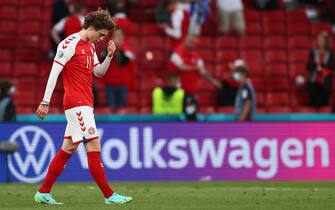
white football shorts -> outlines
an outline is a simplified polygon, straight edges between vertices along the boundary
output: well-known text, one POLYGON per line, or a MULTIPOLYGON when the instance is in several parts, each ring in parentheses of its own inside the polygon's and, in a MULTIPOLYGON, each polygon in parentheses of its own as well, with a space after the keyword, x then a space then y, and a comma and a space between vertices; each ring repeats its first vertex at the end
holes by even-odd
POLYGON ((98 137, 93 111, 93 108, 89 106, 78 106, 80 107, 76 107, 66 110, 65 111, 65 115, 67 120, 67 124, 65 132, 64 139, 72 139, 73 144, 78 144, 82 142, 85 137, 85 141, 89 141, 97 139, 98 137))

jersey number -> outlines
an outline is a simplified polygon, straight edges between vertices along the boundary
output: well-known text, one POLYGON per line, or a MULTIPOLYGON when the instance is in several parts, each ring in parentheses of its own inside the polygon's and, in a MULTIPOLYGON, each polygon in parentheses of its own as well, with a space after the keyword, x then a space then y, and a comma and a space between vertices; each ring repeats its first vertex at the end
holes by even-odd
POLYGON ((91 56, 87 56, 87 64, 86 65, 87 69, 91 69, 92 64, 92 60, 93 60, 91 56))

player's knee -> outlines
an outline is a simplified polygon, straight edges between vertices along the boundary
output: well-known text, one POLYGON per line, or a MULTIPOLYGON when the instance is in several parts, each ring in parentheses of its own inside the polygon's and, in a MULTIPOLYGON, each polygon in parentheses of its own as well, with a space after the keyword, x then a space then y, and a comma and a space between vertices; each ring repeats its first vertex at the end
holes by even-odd
POLYGON ((100 141, 97 137, 97 139, 90 141, 85 144, 86 148, 87 151, 90 152, 94 151, 98 151, 102 150, 100 148, 100 141))
POLYGON ((78 146, 79 145, 66 145, 68 146, 64 146, 62 147, 63 151, 64 151, 69 154, 73 154, 76 150, 78 146))

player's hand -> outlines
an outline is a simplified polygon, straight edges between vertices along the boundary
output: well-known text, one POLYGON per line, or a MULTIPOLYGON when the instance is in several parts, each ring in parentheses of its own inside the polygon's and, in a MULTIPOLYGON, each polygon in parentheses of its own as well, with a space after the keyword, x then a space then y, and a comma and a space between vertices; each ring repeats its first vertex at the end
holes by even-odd
POLYGON ((49 105, 45 104, 40 104, 36 112, 36 114, 39 118, 43 120, 48 113, 49 109, 49 105))
POLYGON ((113 57, 114 53, 116 49, 116 46, 113 40, 110 40, 108 44, 108 55, 109 57, 113 57))

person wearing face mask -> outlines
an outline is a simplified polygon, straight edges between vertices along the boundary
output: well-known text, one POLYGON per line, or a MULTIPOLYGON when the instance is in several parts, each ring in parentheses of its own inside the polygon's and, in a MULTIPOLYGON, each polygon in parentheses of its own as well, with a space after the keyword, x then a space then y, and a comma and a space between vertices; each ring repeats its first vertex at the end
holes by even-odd
POLYGON ((185 96, 184 105, 184 114, 186 121, 197 121, 198 119, 199 104, 195 97, 192 95, 187 95, 185 96))
POLYGON ((15 106, 12 99, 12 95, 13 95, 15 91, 15 87, 11 81, 9 80, 5 80, 0 82, 0 122, 12 122, 16 121, 16 111, 15 106))
POLYGON ((183 109, 184 91, 181 87, 180 80, 179 76, 176 74, 169 74, 168 79, 167 86, 163 87, 157 87, 153 90, 152 97, 152 110, 153 114, 181 114, 183 113, 183 109))
POLYGON ((255 119, 256 109, 256 97, 254 89, 252 84, 249 78, 249 73, 248 69, 244 66, 239 66, 237 67, 236 67, 233 73, 233 77, 240 85, 240 86, 237 92, 235 100, 235 108, 236 120, 241 121, 250 121, 255 119))

